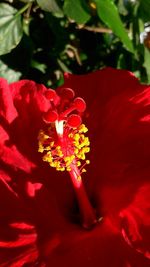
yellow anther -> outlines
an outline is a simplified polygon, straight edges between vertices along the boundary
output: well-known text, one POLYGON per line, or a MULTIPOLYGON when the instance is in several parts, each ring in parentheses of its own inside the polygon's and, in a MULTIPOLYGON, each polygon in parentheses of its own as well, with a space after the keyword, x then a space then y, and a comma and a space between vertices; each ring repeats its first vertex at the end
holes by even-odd
POLYGON ((56 146, 56 150, 60 151, 61 149, 61 147, 60 146, 56 146))
POLYGON ((85 171, 87 170, 83 168, 81 171, 83 173, 87 172, 85 171))
POLYGON ((77 141, 80 139, 80 134, 76 133, 74 136, 74 140, 77 141))
POLYGON ((65 157, 64 158, 65 163, 66 162, 70 160, 70 158, 71 157, 67 156, 65 157))
POLYGON ((74 137, 73 136, 73 134, 71 133, 67 136, 70 138, 74 137))
POLYGON ((51 163, 53 162, 53 158, 50 158, 48 162, 51 163))
POLYGON ((88 128, 84 125, 83 130, 84 133, 88 132, 88 128))
POLYGON ((42 144, 41 143, 40 141, 39 143, 38 146, 39 144, 38 152, 43 153, 44 152, 44 148, 42 144))
POLYGON ((50 165, 51 167, 55 167, 55 163, 54 162, 50 162, 50 165))
POLYGON ((90 164, 90 160, 86 160, 86 164, 90 164))
POLYGON ((43 130, 40 130, 38 137, 39 140, 42 141, 46 140, 50 137, 49 136, 45 134, 43 130))
POLYGON ((49 151, 51 149, 50 146, 48 146, 44 148, 44 150, 49 151))
POLYGON ((54 161, 50 163, 51 168, 52 167, 56 167, 56 165, 54 161))
POLYGON ((59 165, 59 166, 56 167, 56 170, 59 171, 65 171, 65 167, 63 167, 59 165))
POLYGON ((81 134, 80 137, 81 140, 84 140, 85 138, 84 134, 81 134))
POLYGON ((82 148, 85 146, 85 142, 82 142, 78 147, 81 149, 82 148))
POLYGON ((43 153, 44 151, 45 150, 41 147, 39 147, 38 152, 43 153))
POLYGON ((77 179, 79 181, 81 181, 81 176, 78 176, 77 179))
POLYGON ((83 160, 85 160, 85 156, 82 152, 80 155, 79 153, 79 158, 83 160))
POLYGON ((82 123, 79 127, 79 133, 86 133, 88 130, 88 128, 83 124, 82 123))
POLYGON ((80 147, 79 146, 79 142, 78 141, 74 141, 73 143, 76 148, 80 147))
POLYGON ((76 156, 80 159, 85 160, 85 155, 86 154, 82 153, 82 151, 76 156))
POLYGON ((79 161, 77 161, 77 165, 78 167, 81 166, 81 162, 79 161))
POLYGON ((54 141, 50 142, 50 147, 53 147, 54 145, 54 141))
POLYGON ((89 142, 89 138, 87 137, 84 138, 85 143, 88 143, 89 142))
POLYGON ((69 162, 66 162, 65 166, 68 167, 70 166, 71 162, 72 161, 67 161, 69 162))
POLYGON ((67 171, 71 171, 71 167, 67 167, 66 169, 67 171))
POLYGON ((65 171, 65 167, 61 167, 60 170, 61 171, 65 171))
POLYGON ((60 157, 63 157, 63 155, 62 151, 57 151, 57 155, 60 157))
POLYGON ((48 161, 48 157, 49 156, 45 155, 42 157, 43 161, 48 161))
POLYGON ((85 147, 82 149, 83 153, 87 153, 90 152, 90 148, 89 147, 85 147))
POLYGON ((58 160, 56 163, 56 167, 59 168, 60 166, 60 162, 58 160))
POLYGON ((79 150, 78 148, 75 148, 74 153, 77 154, 78 154, 79 150))
POLYGON ((63 155, 63 153, 60 146, 56 146, 55 151, 56 149, 56 155, 60 157, 64 156, 63 155))

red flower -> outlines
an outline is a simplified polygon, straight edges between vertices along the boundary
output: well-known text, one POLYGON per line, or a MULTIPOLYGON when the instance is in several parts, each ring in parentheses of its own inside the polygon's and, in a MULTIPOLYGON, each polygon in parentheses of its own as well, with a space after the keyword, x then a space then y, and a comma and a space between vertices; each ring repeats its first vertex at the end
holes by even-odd
MULTIPOLYGON (((62 266, 84 266, 91 267, 95 266, 108 267, 150 267, 150 166, 150 151, 149 147, 150 141, 150 104, 150 90, 148 86, 141 85, 133 75, 126 71, 107 68, 91 74, 80 76, 66 74, 64 85, 56 90, 57 96, 53 91, 49 91, 42 85, 38 85, 31 81, 21 81, 8 85, 4 79, 0 79, 0 203, 0 266, 17 267, 49 266, 53 267, 62 266), (82 119, 89 129, 88 135, 91 145, 90 159, 91 163, 87 168, 87 173, 83 174, 83 181, 87 195, 83 200, 83 191, 80 196, 74 194, 74 190, 69 178, 70 169, 66 172, 57 172, 41 159, 41 155, 38 151, 38 142, 37 137, 41 129, 47 131, 45 120, 56 121, 61 115, 66 124, 75 127, 80 123, 81 115, 85 108, 84 101, 80 98, 76 100, 71 100, 76 109, 74 118, 70 117, 70 113, 65 114, 62 105, 67 102, 61 101, 63 88, 70 88, 74 90, 77 97, 83 97, 86 102, 87 108, 82 119), (83 225, 88 215, 88 224, 97 223, 91 230, 85 230, 80 224, 79 207, 83 225), (87 210, 87 204, 82 202, 86 199, 90 203, 87 210), (96 223, 96 219, 102 216, 103 220, 96 223)), ((55 130, 50 130, 49 138, 57 140, 55 130)), ((59 158, 52 146, 53 159, 59 158)), ((70 136, 70 140, 66 139, 72 150, 73 141, 70 136)), ((70 135, 69 128, 65 128, 66 138, 70 135)), ((61 161, 61 168, 67 168, 65 161, 61 161)))

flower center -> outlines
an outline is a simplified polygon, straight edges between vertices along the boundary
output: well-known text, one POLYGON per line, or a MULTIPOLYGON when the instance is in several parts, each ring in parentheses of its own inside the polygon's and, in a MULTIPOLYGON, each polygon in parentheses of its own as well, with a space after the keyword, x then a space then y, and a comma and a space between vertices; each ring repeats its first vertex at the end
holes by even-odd
POLYGON ((57 171, 71 171, 75 166, 80 167, 79 172, 81 173, 86 171, 84 167, 85 165, 90 163, 90 161, 86 160, 86 155, 90 150, 89 145, 90 143, 88 137, 85 137, 84 133, 88 131, 88 130, 83 123, 79 127, 75 128, 68 127, 63 121, 59 121, 57 120, 54 124, 49 127, 45 133, 42 129, 39 133, 38 140, 39 138, 39 152, 44 153, 43 157, 43 161, 48 162, 51 167, 55 167, 57 171), (81 161, 85 161, 86 162, 82 165, 81 161))
POLYGON ((82 115, 86 108, 86 104, 84 100, 78 97, 74 98, 75 94, 73 90, 69 88, 65 88, 57 94, 54 90, 50 89, 46 91, 45 97, 50 101, 51 107, 43 116, 43 119, 48 126, 45 130, 40 130, 38 137, 39 146, 38 151, 43 154, 42 160, 48 162, 50 166, 56 168, 57 171, 66 171, 69 173, 77 198, 79 206, 81 216, 82 224, 85 228, 91 228, 97 221, 95 213, 90 203, 88 198, 81 178, 81 174, 86 171, 85 166, 91 162, 86 159, 86 155, 90 150, 90 143, 88 137, 84 135, 86 134, 88 130, 86 126, 82 122, 82 115))

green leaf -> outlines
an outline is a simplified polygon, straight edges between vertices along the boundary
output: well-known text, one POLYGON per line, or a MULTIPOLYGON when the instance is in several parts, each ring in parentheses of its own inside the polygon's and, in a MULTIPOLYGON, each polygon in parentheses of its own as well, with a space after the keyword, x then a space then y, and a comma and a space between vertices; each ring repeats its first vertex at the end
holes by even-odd
POLYGON ((119 37, 125 46, 130 52, 134 53, 133 46, 131 40, 130 40, 126 31, 120 18, 117 8, 112 0, 95 0, 96 5, 97 7, 97 11, 100 18, 108 27, 112 29, 115 34, 119 37))
POLYGON ((124 16, 128 14, 128 10, 125 8, 124 1, 123 0, 119 0, 118 5, 118 9, 120 14, 124 15, 124 16))
POLYGON ((140 4, 138 9, 140 17, 145 21, 145 22, 150 21, 150 11, 149 13, 150 7, 150 0, 140 0, 139 4, 140 2, 140 4))
POLYGON ((65 0, 64 5, 64 13, 70 18, 79 24, 84 24, 89 20, 91 16, 90 15, 86 9, 85 4, 83 0, 65 0))
POLYGON ((9 53, 12 49, 16 47, 20 41, 22 37, 23 32, 22 27, 21 19, 21 15, 17 14, 17 10, 8 4, 2 3, 0 5, 0 55, 3 55, 9 53))
POLYGON ((63 15, 63 13, 61 9, 57 3, 57 1, 55 0, 37 0, 38 5, 40 6, 42 10, 49 12, 57 13, 58 14, 63 15))
POLYGON ((146 69, 147 75, 148 83, 150 83, 150 52, 145 46, 144 53, 144 58, 145 58, 144 62, 144 66, 146 69))
POLYGON ((36 69, 45 74, 46 70, 46 65, 38 62, 34 60, 32 60, 31 63, 31 67, 36 69))
POLYGON ((20 0, 21 2, 28 3, 34 2, 34 0, 20 0))
POLYGON ((21 72, 18 72, 8 67, 8 65, 6 65, 1 59, 0 61, 0 77, 2 77, 6 79, 8 79, 6 80, 10 83, 17 81, 18 81, 21 76, 21 72))

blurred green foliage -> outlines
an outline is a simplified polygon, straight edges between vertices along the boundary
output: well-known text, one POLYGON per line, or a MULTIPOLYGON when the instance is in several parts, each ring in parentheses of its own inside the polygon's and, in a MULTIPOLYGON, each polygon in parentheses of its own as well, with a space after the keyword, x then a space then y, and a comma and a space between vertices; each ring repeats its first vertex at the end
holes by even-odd
POLYGON ((79 74, 87 73, 106 66, 110 66, 118 68, 131 70, 143 82, 150 82, 150 0, 19 0, 6 0, 0 2, 0 76, 7 78, 10 83, 19 79, 31 79, 49 86, 56 87, 63 83, 63 72, 69 72, 79 74))

